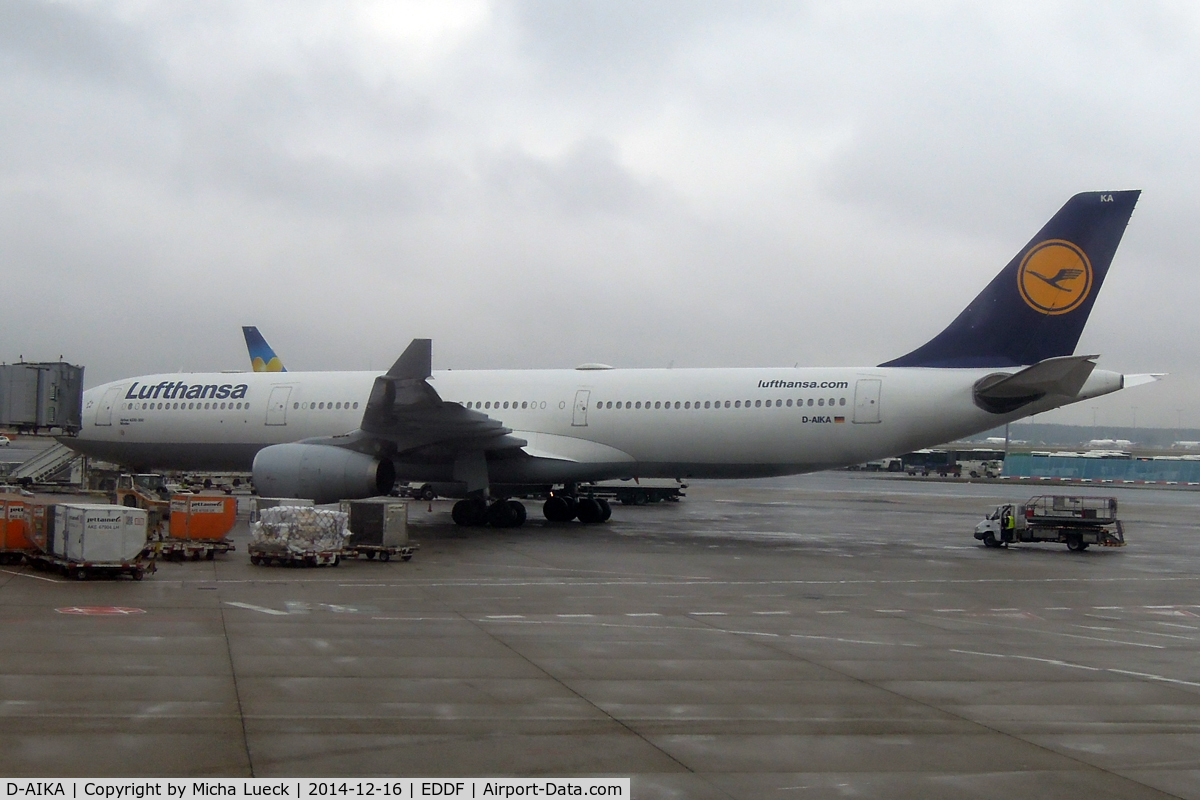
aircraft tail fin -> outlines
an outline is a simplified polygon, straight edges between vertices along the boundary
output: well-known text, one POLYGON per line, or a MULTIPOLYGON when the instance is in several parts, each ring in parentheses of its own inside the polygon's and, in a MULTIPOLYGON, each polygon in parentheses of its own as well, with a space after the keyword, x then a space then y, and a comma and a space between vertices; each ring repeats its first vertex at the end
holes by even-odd
POLYGON ((1081 192, 1071 198, 946 329, 918 349, 880 366, 964 368, 1025 366, 1073 353, 1141 191, 1081 192))
POLYGON ((283 372, 287 371, 278 357, 255 326, 243 326, 243 332, 254 372, 283 372))

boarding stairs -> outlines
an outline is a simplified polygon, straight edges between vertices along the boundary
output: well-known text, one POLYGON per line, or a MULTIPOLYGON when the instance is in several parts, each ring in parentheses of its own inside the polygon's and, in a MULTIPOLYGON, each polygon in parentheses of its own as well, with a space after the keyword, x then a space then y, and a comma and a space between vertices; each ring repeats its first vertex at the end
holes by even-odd
POLYGON ((42 483, 65 471, 69 474, 69 468, 76 459, 82 459, 81 455, 65 445, 57 443, 36 454, 20 464, 9 476, 9 480, 17 482, 42 483))

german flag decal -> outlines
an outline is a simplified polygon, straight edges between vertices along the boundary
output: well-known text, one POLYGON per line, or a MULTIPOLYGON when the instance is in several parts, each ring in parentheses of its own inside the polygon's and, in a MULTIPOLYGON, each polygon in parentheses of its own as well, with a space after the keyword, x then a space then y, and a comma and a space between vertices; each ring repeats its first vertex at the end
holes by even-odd
POLYGON ((845 417, 843 416, 835 416, 833 421, 835 422, 833 423, 844 423, 845 421, 845 417))

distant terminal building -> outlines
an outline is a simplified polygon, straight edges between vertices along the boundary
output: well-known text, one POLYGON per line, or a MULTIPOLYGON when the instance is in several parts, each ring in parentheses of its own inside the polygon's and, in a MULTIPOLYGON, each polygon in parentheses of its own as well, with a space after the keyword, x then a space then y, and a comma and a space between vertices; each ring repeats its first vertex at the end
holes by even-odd
POLYGON ((1200 483, 1200 455, 1183 455, 1139 457, 1118 450, 1095 450, 1086 452, 1052 452, 1010 453, 1004 463, 1004 476, 1012 477, 1053 478, 1098 481, 1127 481, 1177 483, 1200 483))
POLYGON ((61 362, 41 363, 22 362, 10 364, 0 364, 0 428, 25 433, 58 428, 68 433, 78 433, 81 421, 84 367, 61 362))

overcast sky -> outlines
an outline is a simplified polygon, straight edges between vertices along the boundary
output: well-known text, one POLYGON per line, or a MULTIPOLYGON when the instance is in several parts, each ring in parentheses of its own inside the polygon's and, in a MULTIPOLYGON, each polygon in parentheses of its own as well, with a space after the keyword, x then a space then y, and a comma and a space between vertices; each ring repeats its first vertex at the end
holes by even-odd
POLYGON ((1145 190, 1079 346, 1111 370, 1172 373, 1169 380, 1038 418, 1061 422, 1199 427, 1200 162, 1200 12, 1192 3, 952 3, 454 2, 204 2, 3 0, 0 4, 0 273, 3 277, 2 360, 65 360, 85 365, 88 385, 146 372, 248 368, 239 326, 256 323, 291 370, 386 368, 414 337, 433 337, 435 368, 571 367, 588 360, 632 367, 870 365, 904 354, 940 331, 1069 197, 1081 190, 1145 190))

